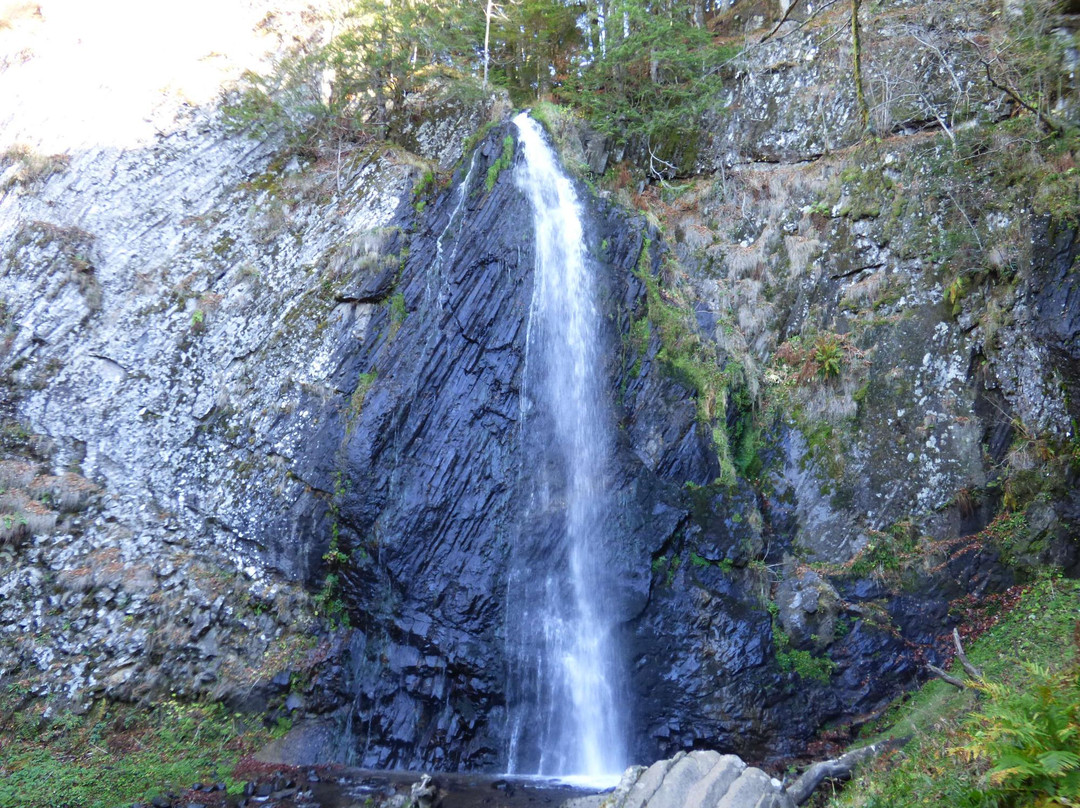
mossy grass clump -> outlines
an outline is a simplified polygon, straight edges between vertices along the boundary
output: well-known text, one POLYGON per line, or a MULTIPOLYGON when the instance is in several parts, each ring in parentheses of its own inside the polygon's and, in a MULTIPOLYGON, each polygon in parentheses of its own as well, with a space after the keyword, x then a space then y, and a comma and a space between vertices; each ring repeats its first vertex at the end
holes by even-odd
POLYGON ((826 684, 837 667, 836 663, 827 656, 813 655, 810 651, 794 648, 791 643, 791 639, 779 623, 779 606, 771 599, 766 605, 771 618, 771 628, 776 661, 781 670, 786 673, 794 673, 802 679, 826 684))
POLYGON ((640 318, 632 323, 630 339, 632 349, 648 344, 649 334, 655 333, 660 343, 657 357, 667 374, 693 392, 697 413, 697 419, 702 428, 708 430, 720 468, 718 483, 734 485, 737 477, 727 423, 729 392, 744 382, 742 365, 732 360, 722 363, 716 344, 700 336, 692 325, 686 307, 674 301, 674 295, 661 288, 660 281, 651 271, 650 240, 645 238, 635 273, 646 287, 647 328, 642 326, 640 318))
POLYGON ((512 165, 515 147, 515 141, 513 136, 508 134, 504 137, 503 142, 502 151, 499 157, 492 164, 488 169, 485 181, 485 187, 488 192, 492 190, 500 174, 512 165))

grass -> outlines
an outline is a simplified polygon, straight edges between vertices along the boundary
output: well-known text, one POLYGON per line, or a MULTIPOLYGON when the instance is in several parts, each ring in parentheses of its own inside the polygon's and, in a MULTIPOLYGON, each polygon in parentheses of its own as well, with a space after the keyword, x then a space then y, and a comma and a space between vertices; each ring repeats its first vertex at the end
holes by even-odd
POLYGON ((121 704, 97 706, 82 716, 64 710, 47 719, 41 718, 45 704, 40 701, 25 703, 14 685, 0 696, 0 738, 0 805, 17 808, 114 808, 168 792, 181 793, 196 783, 225 783, 230 794, 238 794, 244 784, 232 776, 240 758, 267 742, 272 734, 261 727, 252 727, 219 704, 185 704, 171 700, 147 711, 121 704))
POLYGON ((17 183, 25 186, 47 181, 53 175, 65 171, 71 162, 69 156, 61 154, 47 155, 38 154, 28 146, 19 144, 11 147, 0 154, 0 166, 5 164, 17 166, 16 170, 8 179, 0 190, 6 190, 17 183))
MULTIPOLYGON (((971 754, 978 738, 987 733, 986 722, 971 712, 986 712, 992 702, 972 689, 960 691, 934 678, 903 702, 896 705, 867 732, 867 743, 887 737, 913 736, 905 748, 865 768, 842 792, 823 803, 830 808, 906 808, 910 806, 950 806, 973 808, 1023 808, 1027 806, 1069 806, 1080 800, 1077 792, 1057 802, 1046 794, 991 783, 991 768, 1000 761, 983 754, 971 754)), ((1022 592, 1011 610, 989 617, 990 627, 966 648, 972 662, 983 670, 987 680, 1002 685, 1017 697, 1031 701, 1045 684, 1032 666, 1066 671, 1079 651, 1073 641, 1073 632, 1080 614, 1080 581, 1061 579, 1046 575, 1022 592)), ((1074 714, 1080 695, 1073 689, 1074 714)), ((952 672, 962 679, 958 664, 952 672)))

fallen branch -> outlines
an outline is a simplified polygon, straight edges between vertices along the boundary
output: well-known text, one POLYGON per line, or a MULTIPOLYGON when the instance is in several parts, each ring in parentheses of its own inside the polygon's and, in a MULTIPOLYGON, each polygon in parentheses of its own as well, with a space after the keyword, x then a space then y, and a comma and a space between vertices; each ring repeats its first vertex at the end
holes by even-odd
POLYGON ((933 675, 947 683, 961 690, 966 689, 967 685, 964 681, 952 676, 944 671, 944 670, 933 665, 927 665, 927 668, 933 675))
POLYGON ((820 783, 826 779, 848 778, 856 766, 881 754, 906 744, 911 737, 890 738, 847 753, 837 758, 815 763, 786 789, 787 795, 797 806, 807 801, 820 783))

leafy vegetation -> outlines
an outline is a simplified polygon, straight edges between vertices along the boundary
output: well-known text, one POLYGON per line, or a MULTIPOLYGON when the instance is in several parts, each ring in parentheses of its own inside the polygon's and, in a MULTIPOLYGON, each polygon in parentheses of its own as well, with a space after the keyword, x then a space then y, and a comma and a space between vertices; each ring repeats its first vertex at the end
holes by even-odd
POLYGON ((913 735, 913 740, 902 750, 867 767, 849 786, 827 803, 830 808, 907 808, 911 806, 962 806, 966 808, 1012 808, 1074 806, 1080 801, 1076 757, 1080 752, 1080 690, 1077 684, 1080 664, 1076 633, 1080 582, 1046 575, 1025 590, 1011 610, 992 616, 990 628, 968 647, 968 657, 984 671, 984 683, 960 692, 937 678, 928 682, 907 701, 899 704, 866 731, 866 740, 913 735))
POLYGON ((326 619, 331 629, 350 626, 350 618, 341 581, 341 576, 351 557, 342 549, 340 515, 340 500, 348 490, 349 482, 342 472, 337 472, 334 479, 334 491, 329 503, 329 516, 331 528, 331 535, 327 548, 322 557, 326 571, 322 586, 313 599, 317 613, 326 619))
POLYGON ((834 335, 822 335, 815 341, 813 356, 813 361, 817 368, 817 374, 823 379, 828 380, 840 377, 845 356, 843 347, 838 337, 834 335))
POLYGON ((817 656, 808 651, 792 647, 790 638, 780 625, 779 618, 779 606, 773 601, 769 601, 766 605, 771 617, 773 642, 776 661, 782 671, 795 673, 801 678, 826 684, 837 666, 835 662, 826 656, 817 656))
POLYGON ((968 761, 976 764, 985 761, 992 765, 986 776, 990 787, 1004 792, 1014 799, 1055 803, 1076 806, 1080 797, 1080 644, 1080 627, 1078 623, 1075 639, 1077 656, 1061 670, 1053 670, 1045 665, 1023 662, 1026 687, 1016 688, 996 681, 978 680, 971 685, 985 697, 985 705, 967 721, 966 727, 970 740, 956 750, 968 761))
POLYGON ((597 128, 623 142, 639 142, 649 156, 653 176, 668 177, 691 169, 696 155, 698 117, 720 89, 718 67, 735 53, 731 49, 714 45, 710 31, 695 24, 692 15, 671 10, 657 14, 655 6, 634 2, 620 4, 627 36, 615 37, 589 69, 572 78, 559 94, 579 106, 597 128))
POLYGON ((522 105, 555 98, 580 108, 596 127, 648 155, 653 176, 664 177, 690 168, 696 155, 696 119, 719 88, 719 67, 735 51, 715 42, 707 23, 716 10, 699 3, 684 7, 633 0, 611 0, 598 10, 584 0, 533 0, 491 5, 461 0, 353 0, 332 18, 333 37, 301 43, 277 62, 268 76, 244 75, 241 90, 228 98, 223 111, 230 126, 259 135, 283 130, 294 149, 335 152, 370 139, 392 140, 408 126, 408 99, 420 89, 473 102, 490 94, 489 85, 504 89, 522 105))

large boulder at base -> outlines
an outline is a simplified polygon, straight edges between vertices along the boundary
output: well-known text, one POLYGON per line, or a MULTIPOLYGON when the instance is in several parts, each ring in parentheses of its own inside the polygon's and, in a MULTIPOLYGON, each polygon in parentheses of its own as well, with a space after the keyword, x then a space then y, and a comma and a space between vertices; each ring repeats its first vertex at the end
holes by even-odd
POLYGON ((795 808, 795 804, 784 792, 780 783, 759 769, 747 766, 739 757, 711 751, 694 751, 688 753, 680 752, 670 759, 660 760, 647 768, 639 766, 628 768, 614 792, 569 800, 561 808, 795 808))

